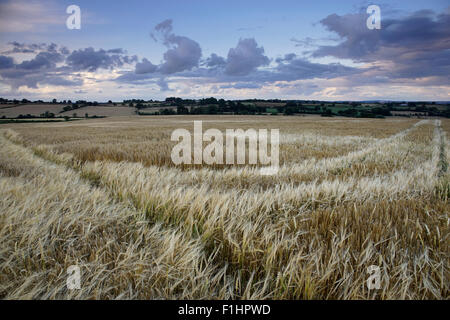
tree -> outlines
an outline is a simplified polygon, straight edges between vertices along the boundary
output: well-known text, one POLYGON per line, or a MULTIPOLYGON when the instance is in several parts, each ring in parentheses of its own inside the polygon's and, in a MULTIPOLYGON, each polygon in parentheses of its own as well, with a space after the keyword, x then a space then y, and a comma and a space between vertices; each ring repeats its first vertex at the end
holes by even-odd
POLYGON ((209 105, 206 110, 207 114, 216 114, 218 113, 218 109, 217 106, 213 105, 209 105))
POLYGON ((332 109, 325 108, 324 109, 321 115, 323 117, 332 117, 333 115, 332 111, 330 110, 332 109))
POLYGON ((287 102, 285 106, 288 107, 297 107, 297 103, 293 101, 288 101, 290 102, 287 102))
POLYGON ((53 99, 52 101, 54 105, 55 104, 57 103, 57 99, 53 99))
POLYGON ((164 109, 159 112, 163 115, 174 115, 176 114, 174 110, 170 109, 164 109))
POLYGON ((40 115, 40 116, 44 118, 54 118, 55 116, 55 114, 48 111, 44 111, 46 112, 40 115))
POLYGON ((189 114, 189 109, 183 106, 178 106, 177 109, 177 114, 189 114))
POLYGON ((285 107, 284 114, 287 115, 292 115, 297 112, 297 107, 292 105, 285 107))
POLYGON ((87 113, 85 113, 85 118, 88 118, 89 116, 89 114, 87 113))

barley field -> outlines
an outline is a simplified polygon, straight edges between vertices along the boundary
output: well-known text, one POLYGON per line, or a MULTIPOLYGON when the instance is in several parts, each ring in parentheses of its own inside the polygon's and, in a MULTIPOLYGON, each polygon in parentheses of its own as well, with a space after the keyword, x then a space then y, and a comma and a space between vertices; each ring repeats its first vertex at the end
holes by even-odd
POLYGON ((5 124, 0 126, 0 240, 0 298, 5 299, 449 299, 449 219, 450 173, 448 169, 450 119, 363 119, 267 116, 172 116, 144 117, 130 116, 56 123, 5 124), (261 176, 258 165, 174 166, 170 154, 175 142, 170 141, 170 133, 177 128, 193 130, 193 120, 202 120, 204 128, 280 129, 280 171, 274 176, 261 176), (81 289, 69 290, 66 285, 67 270, 73 264, 81 267, 81 289), (369 276, 367 269, 372 264, 381 269, 380 288, 369 290, 365 282, 369 276))

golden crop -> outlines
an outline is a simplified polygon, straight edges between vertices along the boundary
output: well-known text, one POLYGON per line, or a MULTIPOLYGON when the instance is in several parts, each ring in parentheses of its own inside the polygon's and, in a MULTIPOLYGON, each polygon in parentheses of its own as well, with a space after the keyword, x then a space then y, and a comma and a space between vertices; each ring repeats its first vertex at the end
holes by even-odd
POLYGON ((450 173, 448 169, 450 120, 369 120, 286 117, 236 117, 228 116, 168 117, 100 119, 65 123, 5 125, 0 133, 0 238, 2 243, 0 258, 0 297, 7 299, 115 299, 449 299, 449 219, 450 173), (173 166, 170 156, 171 148, 170 133, 176 128, 191 129, 194 118, 203 120, 205 128, 280 128, 280 171, 274 176, 261 176, 257 166, 173 166), (67 267, 75 264, 81 266, 82 282, 80 291, 66 289, 67 267), (381 289, 369 291, 366 285, 367 269, 372 264, 382 269, 381 289))

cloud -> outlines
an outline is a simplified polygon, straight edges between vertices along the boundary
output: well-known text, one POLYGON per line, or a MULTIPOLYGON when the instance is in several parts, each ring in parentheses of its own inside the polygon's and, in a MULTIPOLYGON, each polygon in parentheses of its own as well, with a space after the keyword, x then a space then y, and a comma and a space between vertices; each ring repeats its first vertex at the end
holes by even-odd
POLYGON ((321 21, 322 25, 330 31, 335 33, 341 38, 342 42, 333 46, 321 46, 312 53, 314 57, 332 56, 343 59, 350 59, 357 62, 372 63, 378 63, 377 70, 372 71, 379 76, 384 75, 390 79, 397 78, 411 78, 448 75, 450 71, 450 12, 437 14, 430 10, 421 10, 402 18, 392 18, 382 19, 381 30, 369 30, 366 26, 367 14, 362 13, 339 16, 335 14, 330 15, 321 21))
POLYGON ((281 63, 286 61, 290 61, 294 59, 295 57, 296 59, 296 54, 294 53, 290 53, 288 54, 284 54, 286 55, 282 58, 278 58, 275 60, 277 63, 281 63))
POLYGON ((169 37, 172 32, 173 28, 173 23, 172 19, 167 19, 156 25, 154 29, 155 33, 152 32, 151 34, 152 38, 156 41, 158 41, 157 38, 160 35, 162 35, 163 39, 164 40, 169 37), (156 36, 155 34, 156 32, 156 36))
POLYGON ((156 74, 146 73, 141 73, 139 74, 134 71, 133 72, 125 71, 123 72, 119 72, 120 76, 119 76, 113 80, 120 83, 125 83, 137 85, 142 85, 151 83, 155 83, 153 79, 157 76, 156 74))
POLYGON ((0 70, 4 69, 8 69, 14 67, 14 59, 11 57, 5 56, 1 55, 3 56, 0 56, 0 70))
MULTIPOLYGON (((195 68, 197 74, 202 73, 204 76, 208 71, 199 67, 202 51, 200 45, 195 41, 184 36, 178 36, 173 33, 172 19, 167 19, 155 26, 154 30, 151 34, 152 38, 156 41, 160 40, 169 49, 163 54, 164 60, 161 64, 157 66, 153 64, 148 60, 144 58, 141 62, 136 64, 135 73, 139 75, 145 74, 158 73, 164 75, 171 75, 177 73, 188 72, 195 68)), ((264 49, 258 46, 255 39, 251 38, 247 39, 240 39, 236 47, 229 50, 227 59, 223 58, 213 52, 203 63, 208 69, 221 68, 225 70, 221 73, 230 76, 243 76, 247 75, 261 66, 269 64, 270 60, 264 53, 264 49)), ((122 75, 119 80, 124 81, 129 80, 133 82, 146 79, 148 77, 137 77, 129 75, 122 75)), ((213 71, 216 75, 218 71, 213 71)), ((194 73, 189 73, 195 77, 194 73)))
POLYGON ((16 41, 8 43, 8 44, 12 46, 14 47, 12 48, 14 49, 3 52, 3 54, 22 53, 34 53, 37 51, 36 50, 40 49, 40 45, 34 44, 30 45, 22 44, 16 41))
POLYGON ((205 62, 206 66, 211 67, 223 66, 226 65, 226 60, 222 57, 221 57, 214 53, 212 53, 210 57, 207 58, 205 62))
POLYGON ((161 91, 169 91, 170 89, 167 82, 166 82, 164 78, 160 78, 156 83, 160 88, 161 91))
POLYGON ((6 51, 2 52, 2 54, 18 54, 22 53, 25 54, 29 54, 43 52, 51 52, 53 53, 58 52, 64 55, 67 55, 71 52, 65 47, 60 47, 54 43, 49 44, 43 43, 36 44, 38 43, 27 44, 25 43, 20 43, 16 41, 13 41, 8 43, 12 48, 6 51))
MULTIPOLYGON (((164 61, 159 65, 155 65, 145 58, 140 62, 136 64, 135 73, 139 75, 154 73, 158 72, 159 74, 168 75, 189 70, 199 66, 200 59, 202 55, 202 51, 200 45, 195 41, 187 37, 176 35, 172 32, 173 30, 172 19, 167 19, 155 26, 154 30, 150 35, 157 43, 160 39, 167 48, 167 50, 163 55, 164 61)), ((136 77, 129 75, 120 77, 121 81, 127 79, 134 81, 143 77, 136 77)), ((167 88, 164 86, 159 86, 162 88, 167 88)))
POLYGON ((79 78, 77 79, 73 79, 73 80, 58 76, 50 76, 40 80, 39 81, 40 84, 46 84, 54 86, 79 86, 83 84, 83 80, 79 78))
POLYGON ((65 47, 61 47, 53 43, 49 44, 23 44, 16 42, 10 42, 12 49, 5 52, 14 52, 13 54, 21 53, 34 54, 33 58, 16 63, 13 57, 6 55, 0 55, 0 79, 2 83, 9 85, 11 89, 16 90, 23 86, 30 88, 36 88, 40 85, 63 86, 79 86, 83 84, 83 80, 78 72, 81 71, 87 71, 94 72, 101 68, 108 69, 119 67, 127 63, 132 63, 138 60, 136 56, 127 56, 126 51, 120 48, 108 50, 88 48, 76 50, 72 52, 65 47))
POLYGON ((256 41, 252 37, 247 39, 240 39, 236 48, 232 48, 229 50, 225 72, 228 75, 246 75, 248 74, 260 66, 267 65, 270 61, 268 57, 264 55, 264 51, 263 47, 258 47, 256 41))
POLYGON ((135 67, 135 72, 136 74, 140 74, 155 73, 158 68, 158 67, 145 58, 143 58, 142 62, 137 63, 135 67))
POLYGON ((74 51, 67 57, 66 61, 68 66, 77 71, 84 71, 95 72, 98 68, 108 69, 112 69, 116 67, 122 67, 126 63, 130 63, 136 61, 137 57, 133 57, 123 56, 123 49, 116 49, 107 51, 103 49, 95 50, 91 47, 74 51))
MULTIPOLYGON (((264 54, 263 48, 258 46, 254 39, 241 39, 235 48, 230 49, 230 56, 226 59, 213 53, 203 63, 203 67, 176 73, 177 79, 171 82, 178 83, 185 81, 203 85, 216 83, 218 89, 257 89, 269 84, 280 81, 293 81, 305 79, 322 78, 327 79, 360 73, 357 68, 348 67, 338 63, 325 64, 309 62, 293 53, 286 54, 283 58, 276 59, 277 64, 262 70, 258 70, 259 66, 268 64, 270 60, 264 54), (229 72, 235 68, 239 68, 239 72, 229 72)), ((146 58, 141 63, 137 63, 135 72, 125 72, 115 80, 119 82, 140 85, 154 84, 156 78, 160 77, 160 81, 156 81, 162 90, 167 90, 166 82, 162 83, 160 68, 150 63, 146 58)), ((165 23, 164 30, 170 30, 170 24, 165 23)))
POLYGON ((39 52, 34 58, 30 60, 24 61, 20 64, 17 65, 17 69, 29 70, 48 69, 55 68, 57 63, 62 62, 64 59, 63 55, 57 52, 39 52))
POLYGON ((263 46, 253 38, 239 39, 235 47, 230 48, 226 58, 214 53, 203 59, 200 44, 187 37, 174 34, 172 20, 166 20, 155 26, 151 37, 166 47, 162 61, 156 65, 147 59, 129 55, 123 48, 103 49, 83 48, 73 51, 52 43, 25 44, 15 41, 9 43, 9 48, 0 54, 0 82, 16 89, 21 87, 36 88, 43 86, 82 86, 84 80, 88 83, 109 81, 104 72, 100 81, 97 75, 82 78, 81 71, 96 72, 102 69, 115 71, 109 79, 115 87, 118 82, 136 85, 133 90, 145 90, 148 85, 163 92, 173 90, 180 94, 207 94, 208 90, 212 92, 232 94, 238 90, 240 96, 250 95, 256 89, 262 96, 272 94, 284 94, 290 96, 302 94, 313 94, 336 97, 355 93, 362 97, 363 88, 368 88, 367 96, 374 97, 390 86, 423 93, 425 87, 448 88, 450 68, 450 12, 437 14, 429 10, 424 10, 399 18, 383 18, 381 30, 368 30, 366 26, 367 13, 341 15, 333 14, 321 20, 320 24, 337 37, 338 41, 331 42, 332 38, 291 40, 302 46, 309 46, 311 50, 308 56, 303 53, 288 53, 272 60, 265 54, 263 46), (323 57, 332 57, 341 63, 324 63, 323 57), (348 60, 354 61, 351 67, 348 60), (132 70, 126 71, 131 66, 132 70), (119 77, 113 78, 118 73, 119 77))
POLYGON ((279 74, 275 74, 279 80, 294 80, 318 78, 334 78, 362 72, 355 68, 345 66, 339 63, 334 63, 324 64, 311 62, 303 58, 299 58, 294 54, 287 54, 284 59, 277 60, 279 63, 276 68, 279 74))
POLYGON ((125 50, 121 48, 118 48, 114 49, 110 49, 106 51, 107 53, 118 54, 125 54, 127 53, 126 50, 125 50))
POLYGON ((195 41, 187 37, 175 35, 173 32, 172 20, 169 19, 162 22, 155 27, 155 33, 151 35, 156 39, 158 36, 162 38, 163 44, 169 49, 163 54, 164 61, 158 68, 159 72, 163 74, 171 74, 187 70, 190 70, 195 67, 198 67, 200 59, 202 55, 202 51, 199 44, 195 41))
POLYGON ((47 85, 70 86, 78 85, 82 84, 82 80, 76 77, 68 78, 64 71, 58 65, 65 61, 65 55, 61 53, 63 50, 55 44, 35 44, 27 45, 16 42, 9 43, 12 47, 35 52, 34 57, 28 60, 25 60, 20 63, 16 63, 13 57, 7 56, 0 56, 0 73, 1 81, 9 85, 14 90, 22 86, 30 88, 37 88, 38 84, 47 85))
POLYGON ((173 47, 164 53, 164 58, 165 62, 161 65, 159 69, 161 73, 166 74, 171 74, 182 71, 191 69, 198 66, 202 54, 201 49, 198 43, 186 37, 172 35, 165 40, 171 45, 173 45, 173 47))
MULTIPOLYGON (((173 34, 172 20, 166 20, 156 26, 152 36, 162 41, 169 49, 165 54, 163 63, 156 67, 146 59, 136 66, 136 75, 123 74, 118 80, 135 84, 155 83, 156 79, 162 75, 176 75, 177 79, 171 78, 173 84, 185 82, 201 85, 213 84, 215 89, 239 89, 262 88, 275 84, 274 88, 288 88, 290 82, 310 80, 335 81, 332 88, 337 88, 341 85, 350 87, 397 84, 408 82, 408 86, 431 85, 448 82, 450 60, 449 13, 436 14, 429 10, 423 10, 402 18, 383 18, 381 30, 369 30, 365 24, 368 16, 365 12, 343 15, 332 14, 320 21, 321 25, 337 36, 300 40, 290 39, 299 45, 312 47, 312 51, 302 57, 294 53, 289 53, 274 60, 274 64, 269 65, 271 60, 265 55, 264 48, 258 44, 254 38, 240 39, 235 47, 230 49, 226 58, 220 56, 214 53, 202 61, 200 68, 198 61, 201 55, 201 50, 197 43, 189 38, 196 50, 187 45, 180 46, 173 40, 179 37, 173 34), (322 58, 328 56, 365 64, 357 66, 347 66, 347 62, 335 63, 316 63, 310 58, 322 58), (182 55, 171 51, 181 47, 182 55), (425 78, 428 80, 418 82, 416 78, 425 78), (333 45, 321 45, 334 41, 333 45), (188 55, 196 51, 196 55, 188 55)), ((313 86, 306 88, 308 92, 321 90, 313 86)))
POLYGON ((83 84, 83 80, 78 77, 67 77, 67 75, 54 69, 33 69, 27 70, 20 67, 20 65, 15 65, 11 68, 0 70, 1 81, 9 85, 11 89, 15 90, 23 86, 30 88, 38 89, 38 85, 70 86, 78 86, 83 84))
POLYGON ((258 89, 262 87, 260 84, 244 82, 238 82, 238 83, 222 85, 221 84, 220 89, 231 89, 229 88, 236 89, 258 89))

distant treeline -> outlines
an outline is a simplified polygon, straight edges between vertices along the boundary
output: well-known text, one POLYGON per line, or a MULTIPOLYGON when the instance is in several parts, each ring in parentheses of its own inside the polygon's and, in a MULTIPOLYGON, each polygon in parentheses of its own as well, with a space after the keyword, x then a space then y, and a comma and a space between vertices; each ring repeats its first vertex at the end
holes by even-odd
MULTIPOLYGON (((36 100, 32 101, 27 99, 20 99, 22 100, 14 99, 10 99, 0 98, 0 104, 67 104, 88 105, 99 105, 99 102, 95 101, 79 100, 73 102, 70 100, 62 100, 58 101, 57 99, 53 99, 49 101, 40 100, 36 100)), ((108 102, 112 103, 111 101, 108 102)))
MULTIPOLYGON (((338 116, 370 118, 381 118, 392 115, 409 117, 414 116, 450 117, 450 104, 423 101, 411 102, 368 102, 342 101, 336 102, 312 100, 286 100, 274 99, 264 100, 260 99, 232 100, 217 99, 213 97, 201 99, 185 99, 177 97, 168 97, 164 101, 135 99, 124 100, 118 104, 122 106, 136 108, 136 113, 140 115, 183 115, 190 114, 194 115, 207 114, 261 115, 265 114, 278 115, 291 115, 314 114, 326 117, 338 116)), ((48 103, 57 104, 66 104, 60 113, 78 109, 87 106, 116 105, 119 103, 110 100, 106 103, 101 103, 94 101, 79 100, 74 102, 67 100, 58 101, 54 99, 48 103)), ((11 100, 0 98, 0 104, 47 103, 41 100, 31 101, 26 99, 18 100, 11 100)))
POLYGON ((141 115, 163 115, 208 114, 212 115, 219 114, 251 115, 264 114, 279 114, 290 115, 315 114, 327 117, 338 116, 368 118, 381 118, 394 115, 392 112, 399 111, 399 116, 429 116, 450 117, 450 105, 439 105, 434 102, 392 102, 384 103, 376 102, 372 103, 354 102, 328 102, 305 100, 300 101, 272 100, 238 100, 240 101, 209 98, 197 100, 177 98, 174 97, 166 99, 164 103, 159 104, 153 100, 149 106, 147 101, 139 100, 133 100, 123 101, 138 109, 137 113, 141 115), (149 111, 155 107, 172 107, 153 111, 149 111))

